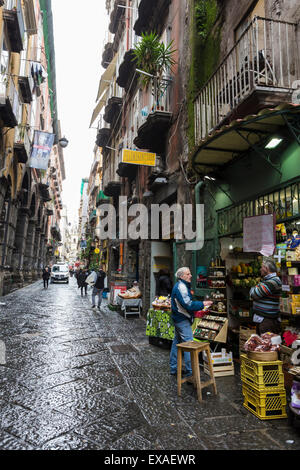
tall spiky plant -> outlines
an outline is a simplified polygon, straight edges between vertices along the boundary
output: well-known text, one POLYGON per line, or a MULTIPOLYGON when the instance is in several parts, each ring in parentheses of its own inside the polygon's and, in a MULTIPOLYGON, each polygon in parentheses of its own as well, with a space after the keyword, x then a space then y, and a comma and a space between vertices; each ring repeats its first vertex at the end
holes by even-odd
POLYGON ((143 33, 141 41, 137 44, 133 50, 135 64, 137 68, 153 76, 141 75, 141 81, 143 86, 146 87, 152 82, 152 93, 155 97, 156 101, 159 102, 160 97, 163 93, 165 87, 164 78, 163 80, 164 74, 168 74, 176 63, 173 56, 176 51, 173 47, 173 40, 167 46, 161 41, 156 33, 152 32, 153 33, 143 33))

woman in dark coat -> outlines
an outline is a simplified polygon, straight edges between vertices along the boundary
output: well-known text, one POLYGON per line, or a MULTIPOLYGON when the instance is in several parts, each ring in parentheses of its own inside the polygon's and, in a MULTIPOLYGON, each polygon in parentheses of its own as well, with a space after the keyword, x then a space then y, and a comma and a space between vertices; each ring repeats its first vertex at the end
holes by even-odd
POLYGON ((172 283, 169 272, 166 270, 160 270, 158 278, 157 287, 157 295, 160 296, 166 296, 171 295, 172 289, 172 283))
POLYGON ((48 267, 47 267, 43 270, 42 279, 43 277, 44 287, 45 289, 49 287, 48 286, 50 275, 50 271, 48 267))

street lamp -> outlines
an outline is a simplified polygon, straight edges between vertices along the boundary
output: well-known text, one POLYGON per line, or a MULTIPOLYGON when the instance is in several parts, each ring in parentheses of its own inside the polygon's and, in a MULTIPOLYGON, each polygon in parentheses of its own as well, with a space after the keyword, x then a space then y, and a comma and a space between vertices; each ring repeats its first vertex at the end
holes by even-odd
POLYGON ((59 144, 62 148, 66 148, 67 147, 69 142, 66 138, 67 137, 61 137, 63 138, 59 139, 59 144))

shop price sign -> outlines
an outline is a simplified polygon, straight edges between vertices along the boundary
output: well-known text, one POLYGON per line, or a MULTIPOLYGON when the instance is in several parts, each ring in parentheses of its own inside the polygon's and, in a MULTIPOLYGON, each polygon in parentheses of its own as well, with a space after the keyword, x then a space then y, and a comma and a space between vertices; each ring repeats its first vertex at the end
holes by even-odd
POLYGON ((276 218, 275 214, 268 214, 264 215, 243 218, 243 224, 243 252, 255 252, 260 253, 264 256, 269 256, 273 255, 276 245, 276 218))

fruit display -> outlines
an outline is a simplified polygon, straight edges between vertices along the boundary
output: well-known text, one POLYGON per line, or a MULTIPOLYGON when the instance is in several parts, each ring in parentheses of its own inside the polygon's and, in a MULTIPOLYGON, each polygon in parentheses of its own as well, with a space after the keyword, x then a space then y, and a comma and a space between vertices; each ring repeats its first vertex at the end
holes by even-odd
POLYGON ((154 301, 152 302, 152 306, 156 309, 166 309, 170 310, 171 308, 171 299, 170 297, 160 296, 161 297, 156 297, 154 301))
POLYGON ((244 277, 246 278, 238 279, 232 279, 232 283, 234 287, 238 287, 247 288, 255 287, 260 281, 262 279, 259 277, 244 277))
POLYGON ((261 264, 258 260, 256 260, 250 263, 240 263, 236 266, 232 266, 231 271, 232 274, 236 274, 239 276, 248 275, 259 276, 260 272, 261 264))

